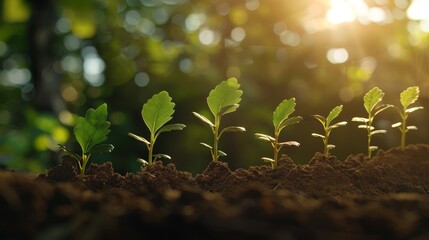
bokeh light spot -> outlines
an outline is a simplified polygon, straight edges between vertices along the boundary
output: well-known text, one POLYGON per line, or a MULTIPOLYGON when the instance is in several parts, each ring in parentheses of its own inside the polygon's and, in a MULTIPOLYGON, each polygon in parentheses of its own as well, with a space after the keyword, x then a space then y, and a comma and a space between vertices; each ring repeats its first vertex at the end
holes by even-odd
POLYGON ((134 80, 135 84, 140 87, 144 87, 148 85, 150 81, 150 78, 148 74, 144 72, 140 72, 135 75, 134 80))
POLYGON ((234 41, 239 42, 243 41, 246 36, 246 34, 245 30, 241 27, 238 27, 234 28, 231 32, 231 37, 234 41))
POLYGON ((220 39, 218 38, 220 38, 216 33, 216 32, 210 29, 202 29, 202 30, 199 34, 199 39, 202 44, 207 45, 214 45, 218 43, 220 39))
POLYGON ((340 64, 346 62, 348 59, 349 55, 346 49, 342 48, 331 48, 333 49, 329 49, 326 56, 327 56, 328 61, 332 63, 333 64, 340 64))
POLYGON ((64 100, 68 102, 73 102, 77 100, 78 96, 78 92, 73 86, 69 85, 68 85, 64 87, 63 88, 61 94, 64 100))
POLYGON ((180 60, 179 67, 182 72, 186 73, 190 73, 193 69, 193 65, 192 61, 188 58, 183 58, 185 59, 180 60))
POLYGON ((429 16, 428 12, 429 6, 429 1, 427 0, 413 0, 408 9, 407 10, 407 15, 409 19, 414 20, 429 20, 429 16))
POLYGON ((248 10, 253 11, 257 10, 260 6, 260 4, 259 0, 246 0, 246 1, 245 5, 248 10))

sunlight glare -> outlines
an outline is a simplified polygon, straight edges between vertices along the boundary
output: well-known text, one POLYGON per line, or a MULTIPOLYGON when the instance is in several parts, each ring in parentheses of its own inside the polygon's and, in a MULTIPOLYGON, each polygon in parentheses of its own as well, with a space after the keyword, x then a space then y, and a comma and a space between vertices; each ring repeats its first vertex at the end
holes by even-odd
POLYGON ((429 20, 429 16, 428 12, 429 6, 429 1, 425 0, 413 0, 411 4, 407 10, 407 15, 409 19, 414 20, 429 20))
POLYGON ((353 21, 366 15, 368 11, 368 7, 366 3, 362 0, 331 0, 330 3, 331 7, 327 13, 326 17, 328 21, 332 24, 339 24, 353 21))

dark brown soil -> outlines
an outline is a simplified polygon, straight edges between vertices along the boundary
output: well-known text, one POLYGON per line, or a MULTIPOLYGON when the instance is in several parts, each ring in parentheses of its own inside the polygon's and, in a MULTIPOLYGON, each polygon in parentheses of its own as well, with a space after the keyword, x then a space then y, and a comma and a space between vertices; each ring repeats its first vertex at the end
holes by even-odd
POLYGON ((194 177, 188 172, 177 171, 172 163, 164 166, 160 161, 141 170, 138 174, 129 173, 125 175, 116 174, 110 162, 101 165, 91 164, 84 178, 79 178, 75 161, 66 157, 62 164, 36 178, 23 174, 0 170, 0 239, 143 239, 147 238, 170 239, 263 239, 429 239, 429 145, 409 145, 404 151, 397 148, 380 152, 370 160, 363 155, 352 155, 342 162, 334 157, 327 158, 317 153, 308 165, 298 167, 288 156, 283 156, 276 171, 266 166, 253 167, 231 171, 226 162, 210 162, 206 170, 194 177))

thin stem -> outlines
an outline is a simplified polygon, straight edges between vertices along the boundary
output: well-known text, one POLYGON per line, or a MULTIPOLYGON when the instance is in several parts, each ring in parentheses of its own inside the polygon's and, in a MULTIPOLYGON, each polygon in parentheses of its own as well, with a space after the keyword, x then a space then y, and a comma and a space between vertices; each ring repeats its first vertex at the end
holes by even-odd
POLYGON ((330 133, 329 129, 325 127, 325 138, 323 139, 324 147, 324 156, 326 157, 330 156, 329 155, 328 141, 330 133))
POLYGON ((153 133, 151 133, 151 138, 149 147, 149 151, 148 160, 149 164, 152 164, 153 162, 153 152, 154 146, 156 139, 153 133))
POLYGON ((371 134, 372 118, 371 113, 369 113, 368 123, 367 128, 367 142, 368 154, 368 158, 371 158, 372 152, 371 147, 370 149, 371 145, 371 134))
POLYGON ((218 160, 219 155, 218 153, 218 149, 219 133, 220 117, 215 117, 215 125, 213 129, 213 137, 214 135, 213 144, 213 148, 212 157, 214 162, 217 162, 218 160))
POLYGON ((273 146, 274 150, 274 154, 273 159, 274 161, 272 165, 272 169, 276 169, 278 165, 278 156, 280 149, 278 146, 278 142, 279 134, 278 132, 275 132, 275 141, 273 146))
POLYGON ((402 124, 400 129, 401 131, 401 149, 403 150, 405 147, 405 137, 407 130, 406 123, 407 117, 407 115, 404 109, 404 114, 400 117, 402 117, 402 124))
POLYGON ((80 176, 83 177, 85 173, 86 166, 89 159, 90 155, 83 154, 82 159, 82 166, 79 162, 80 172, 80 176))

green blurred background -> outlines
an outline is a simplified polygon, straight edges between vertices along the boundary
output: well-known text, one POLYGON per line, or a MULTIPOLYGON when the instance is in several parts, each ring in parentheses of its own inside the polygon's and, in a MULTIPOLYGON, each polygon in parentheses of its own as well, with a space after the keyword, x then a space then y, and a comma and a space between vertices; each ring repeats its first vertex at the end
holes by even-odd
MULTIPOLYGON (((142 104, 155 93, 167 89, 176 104, 176 111, 173 121, 187 124, 185 131, 162 134, 157 142, 156 151, 171 155, 177 168, 195 173, 201 172, 211 160, 209 152, 198 142, 211 142, 211 131, 192 115, 193 111, 207 113, 206 97, 212 88, 229 77, 237 77, 244 92, 239 110, 223 118, 223 127, 231 124, 244 126, 248 132, 223 135, 220 146, 229 156, 222 158, 232 169, 264 164, 259 157, 271 156, 272 150, 268 143, 254 139, 254 132, 272 133, 272 112, 282 99, 295 97, 297 102, 295 115, 303 116, 303 121, 284 130, 282 139, 300 141, 301 147, 284 149, 297 163, 307 163, 316 151, 322 151, 322 141, 311 136, 311 132, 321 132, 321 125, 310 115, 317 114, 326 115, 335 105, 344 104, 344 111, 337 120, 349 122, 348 126, 334 130, 330 141, 338 146, 331 153, 344 160, 349 154, 366 152, 366 132, 349 120, 356 116, 365 116, 362 100, 363 95, 374 86, 380 87, 386 94, 383 102, 399 105, 399 92, 415 84, 422 90, 417 104, 429 108, 429 0, 305 0, 297 1, 275 0, 84 0, 3 0, 1 4, 0 47, 0 165, 22 171, 42 172, 57 164, 61 158, 57 144, 64 144, 79 152, 79 147, 74 138, 72 130, 76 116, 83 115, 89 107, 96 107, 104 102, 108 102, 111 131, 107 142, 114 144, 116 149, 111 153, 92 157, 93 162, 111 161, 118 172, 137 171, 140 167, 136 158, 148 156, 145 146, 126 135, 131 132, 144 136, 149 134, 140 116, 142 104)), ((400 119, 395 111, 387 110, 376 117, 376 127, 389 130, 387 134, 375 136, 373 142, 384 150, 399 145, 399 131, 389 126, 400 119)), ((424 110, 412 114, 409 121, 420 129, 408 134, 408 143, 429 143, 429 114, 424 110)))

